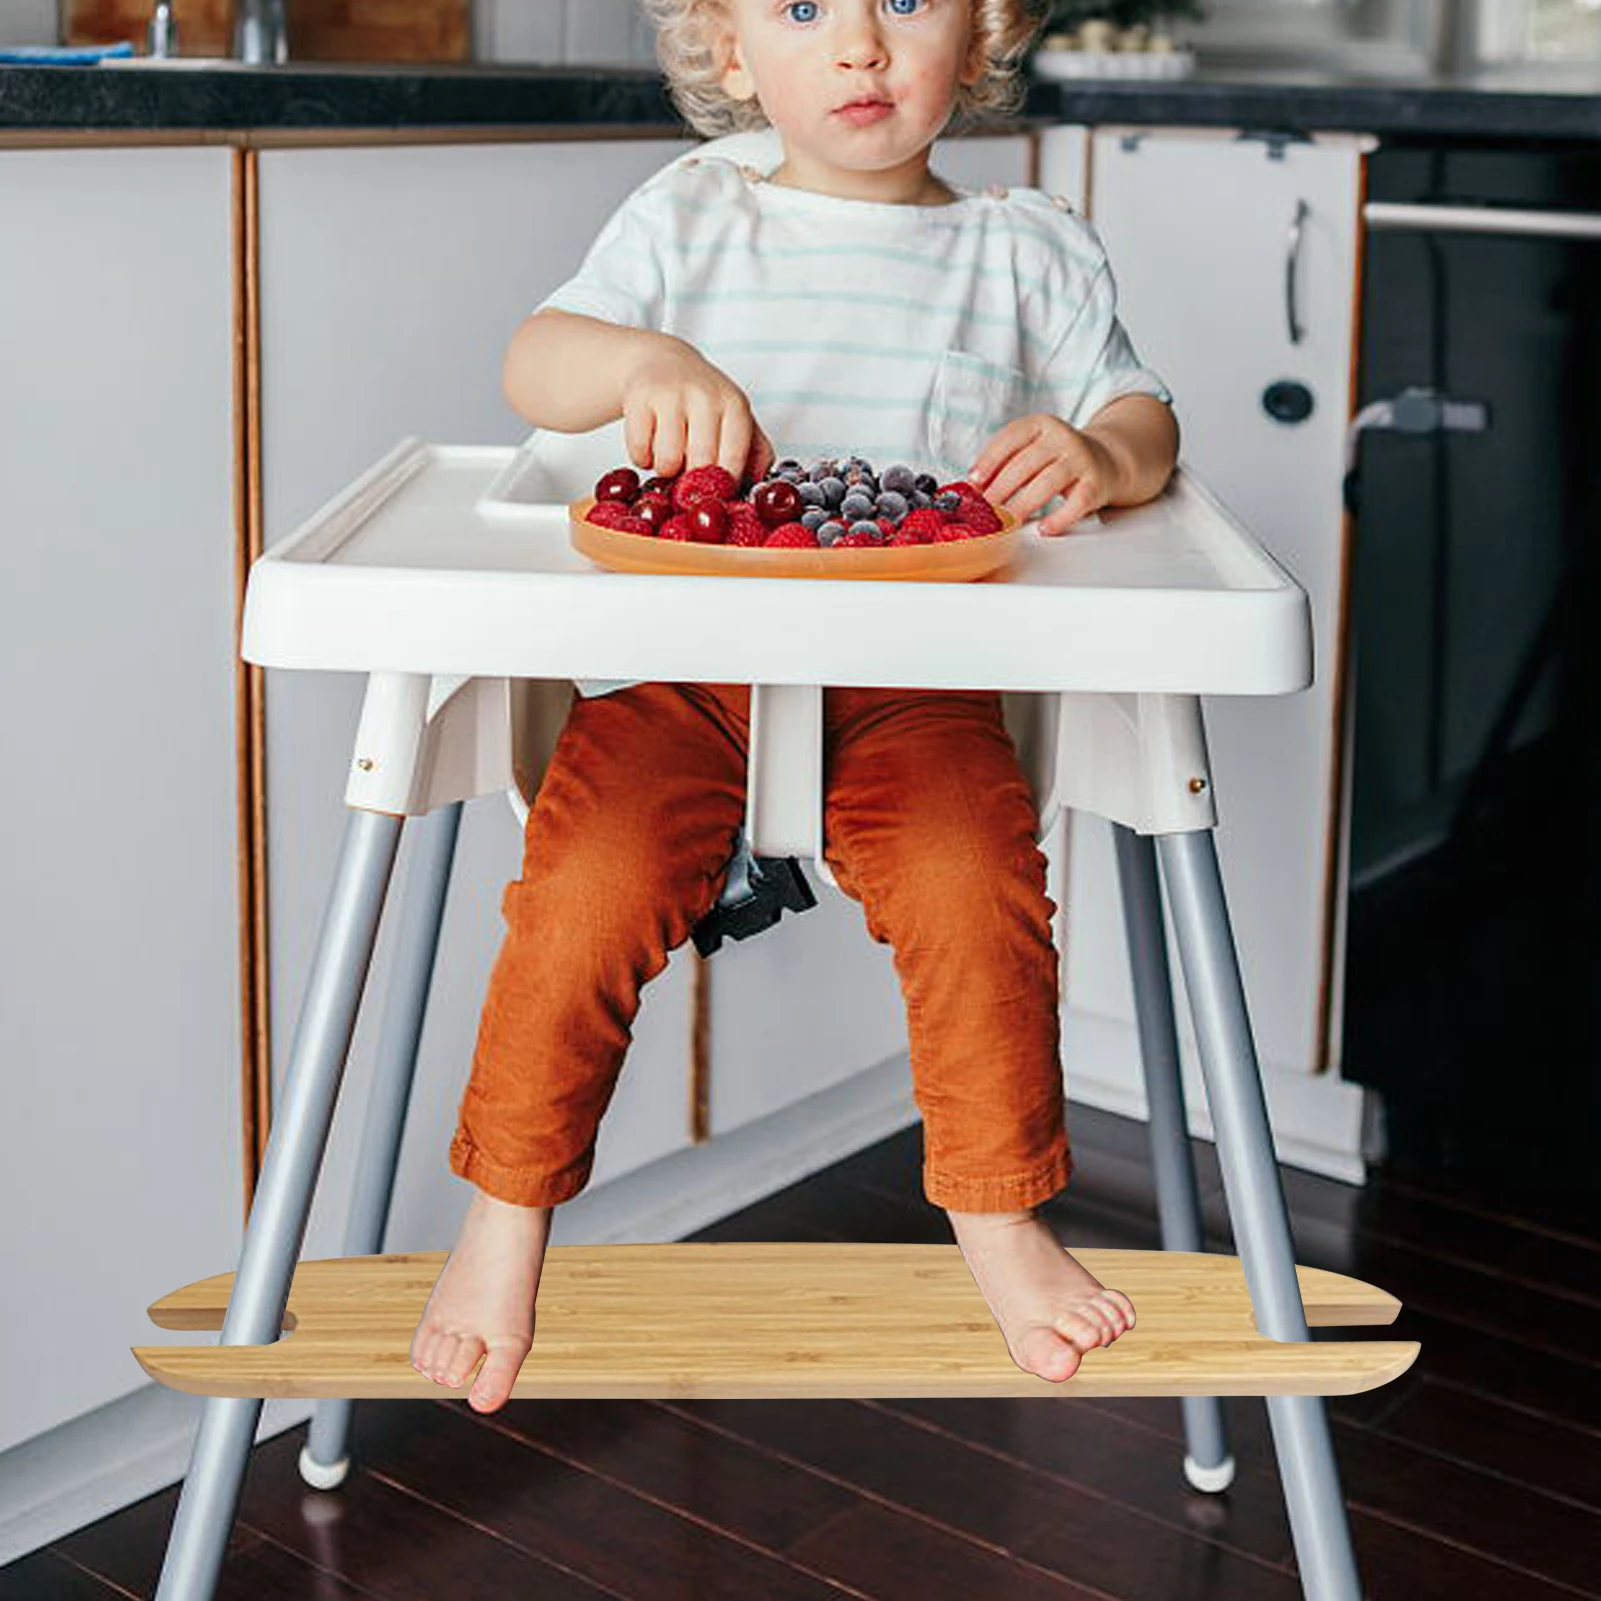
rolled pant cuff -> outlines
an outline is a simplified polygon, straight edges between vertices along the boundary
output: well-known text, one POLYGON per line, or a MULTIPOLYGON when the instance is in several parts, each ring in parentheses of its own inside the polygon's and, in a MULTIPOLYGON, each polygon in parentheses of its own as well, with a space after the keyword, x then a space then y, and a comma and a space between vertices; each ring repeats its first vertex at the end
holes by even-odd
POLYGON ((463 1133, 458 1132, 450 1145, 450 1170, 494 1198, 512 1204, 530 1207, 554 1206, 573 1198, 586 1186, 592 1169, 592 1157, 552 1175, 545 1171, 499 1163, 488 1157, 463 1133))
POLYGON ((963 1212, 995 1212, 1021 1210, 1040 1204, 1054 1196, 1067 1185, 1073 1165, 1070 1151, 1064 1147, 1045 1164, 1020 1173, 996 1177, 972 1178, 947 1177, 924 1165, 924 1193, 930 1203, 945 1209, 963 1212))

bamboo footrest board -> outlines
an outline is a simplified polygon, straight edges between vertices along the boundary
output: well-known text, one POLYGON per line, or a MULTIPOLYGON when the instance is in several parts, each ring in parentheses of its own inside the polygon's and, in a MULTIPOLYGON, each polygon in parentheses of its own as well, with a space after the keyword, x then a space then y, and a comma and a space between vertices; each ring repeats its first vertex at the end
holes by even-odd
MULTIPOLYGON (((1210 1254, 1075 1248, 1073 1255, 1107 1287, 1122 1290, 1136 1307, 1136 1326, 1106 1347, 1087 1352, 1072 1379, 1053 1382, 1018 1368, 956 1244, 674 1242, 547 1247, 536 1301, 534 1342, 511 1393, 514 1398, 672 1398, 1335 1395, 1361 1392, 1388 1383, 1411 1367, 1420 1345, 1412 1341, 1276 1342, 1258 1334, 1239 1258, 1210 1254)), ((447 1252, 301 1261, 295 1270, 281 1339, 269 1345, 140 1346, 132 1352, 153 1380, 188 1393, 241 1397, 464 1398, 469 1387, 445 1388, 410 1366, 410 1344, 447 1252)), ((1402 1304, 1377 1288, 1339 1273, 1296 1267, 1309 1326, 1389 1324, 1402 1304)), ((167 1329, 220 1329, 235 1275, 229 1272, 190 1284, 153 1303, 149 1317, 167 1329)))

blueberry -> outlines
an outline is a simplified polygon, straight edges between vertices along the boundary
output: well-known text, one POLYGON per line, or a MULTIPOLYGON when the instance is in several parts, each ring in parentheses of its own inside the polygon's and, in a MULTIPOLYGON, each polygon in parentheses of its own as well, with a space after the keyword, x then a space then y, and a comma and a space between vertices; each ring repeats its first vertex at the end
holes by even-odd
POLYGON ((776 461, 771 471, 775 474, 787 476, 792 472, 802 472, 802 465, 796 458, 785 458, 776 461))
POLYGON ((883 534, 877 523, 870 518, 863 518, 852 523, 849 528, 850 534, 865 533, 882 542, 883 534))
POLYGON ((848 488, 841 478, 835 475, 830 475, 821 481, 820 486, 824 492, 825 504, 832 508, 838 508, 845 497, 848 488))
POLYGON ((914 489, 911 496, 911 504, 914 509, 927 509, 933 504, 932 495, 920 489, 914 489))
POLYGON ((798 519, 802 525, 812 531, 816 532, 822 524, 830 520, 827 511, 820 506, 808 506, 800 515, 798 519))
POLYGON ((833 457, 819 457, 810 472, 810 476, 814 482, 820 483, 826 479, 837 475, 838 462, 833 457))
POLYGON ((932 475, 927 473, 917 474, 914 480, 914 488, 928 496, 932 497, 938 487, 938 480, 932 475))
POLYGON ((889 518, 898 523, 907 513, 910 508, 906 496, 893 489, 889 489, 882 492, 877 498, 876 507, 878 514, 889 518))
POLYGON ((802 478, 796 483, 797 490, 803 503, 812 507, 821 507, 826 504, 823 490, 819 484, 802 478))
POLYGON ((820 523, 815 530, 820 545, 831 546, 840 538, 844 536, 846 529, 844 523, 834 519, 829 519, 820 523))
POLYGON ((842 515, 848 518, 858 519, 870 516, 876 511, 876 498, 854 489, 844 497, 839 509, 842 515))
POLYGON ((959 492, 952 490, 936 493, 933 497, 933 503, 935 507, 943 511, 953 511, 959 509, 961 502, 961 497, 959 492))
POLYGON ((911 469, 904 464, 896 463, 886 468, 880 478, 881 489, 895 491, 904 495, 910 493, 915 486, 915 478, 911 469))

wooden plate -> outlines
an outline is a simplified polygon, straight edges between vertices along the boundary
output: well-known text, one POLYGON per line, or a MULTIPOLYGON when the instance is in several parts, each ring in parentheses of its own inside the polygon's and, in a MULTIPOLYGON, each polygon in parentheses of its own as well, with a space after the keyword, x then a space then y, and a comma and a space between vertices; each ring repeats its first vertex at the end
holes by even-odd
POLYGON ((1021 528, 1015 513, 994 506, 1003 526, 991 534, 935 544, 836 549, 744 547, 671 540, 600 527, 585 520, 596 499, 591 495, 568 505, 572 544, 578 551, 607 569, 637 573, 759 577, 965 581, 982 579, 1004 567, 1010 561, 1021 528))

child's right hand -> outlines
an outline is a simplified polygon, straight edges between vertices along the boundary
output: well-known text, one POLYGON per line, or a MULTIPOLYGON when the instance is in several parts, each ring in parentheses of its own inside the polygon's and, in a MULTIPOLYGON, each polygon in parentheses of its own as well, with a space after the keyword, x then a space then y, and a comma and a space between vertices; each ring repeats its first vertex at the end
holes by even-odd
POLYGON ((759 479, 777 456, 773 446, 754 418, 748 398, 738 384, 684 341, 669 335, 654 343, 630 373, 623 390, 623 414, 628 455, 635 466, 666 478, 690 468, 715 464, 724 467, 739 484, 759 479))

